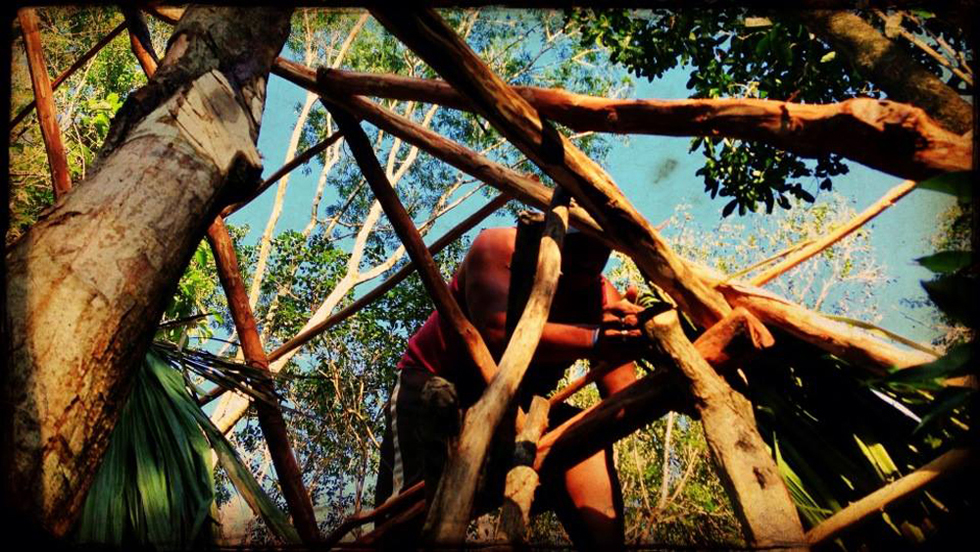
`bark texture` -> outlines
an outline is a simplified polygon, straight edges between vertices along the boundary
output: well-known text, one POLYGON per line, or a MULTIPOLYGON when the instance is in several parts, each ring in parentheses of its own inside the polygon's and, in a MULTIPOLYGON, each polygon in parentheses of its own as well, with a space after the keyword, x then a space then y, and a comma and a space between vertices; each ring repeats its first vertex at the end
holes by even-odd
POLYGON ((579 202, 636 263, 643 275, 663 288, 701 327, 708 328, 731 311, 723 297, 692 275, 684 262, 676 256, 652 225, 636 210, 605 171, 556 130, 551 123, 541 118, 537 111, 488 68, 460 37, 455 34, 432 9, 408 14, 395 10, 373 8, 371 14, 461 93, 472 100, 477 111, 516 147, 579 202))
MULTIPOLYGON (((806 157, 813 157, 833 152, 895 176, 919 179, 954 170, 968 170, 971 166, 971 140, 944 129, 920 108, 892 101, 856 98, 832 104, 803 104, 759 99, 696 99, 674 100, 640 99, 612 99, 572 93, 564 90, 515 85, 514 90, 545 118, 579 131, 678 136, 721 136, 764 142, 806 157)), ((475 105, 444 81, 320 68, 317 72, 317 82, 321 89, 347 94, 437 103, 452 108, 473 111, 475 105)))
POLYGON ((687 380, 704 429, 705 438, 716 464, 721 479, 732 501, 736 516, 740 519, 744 533, 751 546, 770 546, 792 548, 805 548, 803 530, 794 504, 784 484, 777 467, 755 425, 751 410, 744 398, 731 388, 707 363, 681 329, 676 311, 668 311, 656 316, 644 325, 646 335, 658 342, 687 380))
POLYGON ((8 255, 7 307, 11 331, 10 384, 4 391, 12 407, 13 465, 6 477, 16 505, 54 535, 64 535, 75 521, 131 382, 131 368, 143 357, 163 308, 191 254, 220 207, 223 195, 244 183, 256 181, 262 167, 256 145, 269 67, 288 35, 290 9, 195 8, 188 11, 172 37, 167 54, 150 84, 131 95, 115 119, 96 170, 41 218, 8 255))
POLYGON ((958 134, 963 134, 972 129, 973 123, 972 107, 951 88, 913 59, 897 44, 880 33, 864 19, 852 12, 825 10, 805 10, 797 14, 809 30, 822 38, 843 54, 862 75, 885 91, 891 99, 912 104, 921 108, 946 128, 958 134))

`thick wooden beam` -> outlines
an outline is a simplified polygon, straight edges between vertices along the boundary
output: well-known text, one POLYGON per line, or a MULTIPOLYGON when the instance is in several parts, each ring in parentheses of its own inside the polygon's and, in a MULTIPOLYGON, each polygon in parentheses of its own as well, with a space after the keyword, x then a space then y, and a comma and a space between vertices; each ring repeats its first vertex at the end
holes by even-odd
MULTIPOLYGON (((671 410, 684 411, 689 409, 689 394, 678 379, 665 370, 659 370, 575 416, 551 431, 539 441, 535 469, 549 469, 566 468, 585 459, 662 416, 671 410)), ((693 344, 697 351, 718 373, 727 375, 765 349, 773 345, 774 340, 763 324, 743 308, 736 308, 725 318, 704 332, 693 344)), ((589 382, 588 375, 568 386, 580 388, 589 382)), ((564 390, 555 397, 566 398, 573 393, 564 390)), ((553 405, 558 402, 553 398, 549 402, 553 405)))
MULTIPOLYGON (((263 432, 285 498, 299 535, 305 544, 310 545, 321 540, 311 500, 302 482, 303 474, 297 463, 290 444, 284 419, 279 408, 260 401, 255 403, 259 424, 263 432)), ((253 366, 268 370, 268 360, 264 352, 253 315, 248 303, 247 291, 241 277, 233 243, 222 218, 218 216, 208 229, 207 237, 213 251, 220 282, 224 289, 246 361, 253 366)), ((263 390, 274 397, 271 379, 263 390)))
POLYGON ((721 295, 703 284, 672 251, 649 222, 633 207, 606 172, 539 116, 536 110, 489 69, 458 35, 432 9, 407 13, 402 10, 386 8, 372 8, 372 14, 390 31, 424 60, 461 94, 471 99, 477 112, 483 116, 505 137, 577 200, 636 263, 645 276, 669 293, 700 326, 707 328, 725 316, 731 310, 721 295))
MULTIPOLYGON (((284 343, 269 355, 270 362, 275 361, 291 351, 307 343, 315 337, 347 319, 400 283, 417 269, 414 261, 410 261, 380 284, 348 306, 327 318, 322 322, 295 336, 284 343)), ((507 194, 500 194, 440 237, 428 249, 429 255, 433 256, 495 212, 511 199, 507 194)))
POLYGON ((560 189, 556 189, 546 220, 540 243, 535 277, 527 303, 501 358, 499 373, 476 403, 466 412, 458 445, 450 458, 441 478, 427 516, 423 537, 429 544, 458 546, 463 543, 473 507, 479 472, 484 463, 489 445, 498 426, 511 406, 519 385, 531 361, 546 323, 560 274, 561 264, 561 249, 568 222, 568 204, 571 198, 560 189))
POLYGON ((23 8, 18 11, 18 19, 22 29, 28 65, 32 82, 41 133, 47 154, 56 200, 67 193, 72 186, 66 155, 57 120, 57 111, 55 106, 51 84, 43 53, 38 25, 38 18, 33 8, 23 8))
MULTIPOLYGON (((882 514, 887 507, 900 501, 921 490, 928 485, 956 473, 966 467, 976 464, 976 457, 973 449, 955 448, 915 471, 879 489, 859 500, 849 505, 807 532, 806 539, 811 546, 817 546, 834 538, 843 532, 863 522, 869 518, 882 514)), ((974 472, 970 477, 976 477, 974 472)))
POLYGON ((370 142, 358 122, 343 107, 325 102, 333 115, 340 131, 344 133, 347 142, 367 181, 404 246, 409 256, 418 268, 420 276, 440 315, 446 319, 463 341, 471 357, 485 380, 490 383, 497 371, 497 366, 478 331, 468 320, 451 294, 412 220, 400 201, 377 160, 370 142))
MULTIPOLYGON (((100 51, 113 39, 126 29, 127 26, 125 21, 123 21, 101 39, 86 52, 81 56, 70 66, 51 82, 51 86, 52 92, 58 89, 60 85, 100 51)), ((36 102, 32 100, 11 120, 10 125, 11 130, 19 124, 36 106, 36 102)))
POLYGON ((524 544, 525 533, 530 522, 530 510, 535 492, 539 484, 538 473, 532 468, 537 449, 537 444, 548 424, 549 401, 536 395, 532 401, 524 427, 517 436, 515 445, 514 466, 507 474, 505 484, 504 503, 502 507, 499 531, 501 536, 512 546, 520 546, 524 544))
POLYGON ((803 531, 796 508, 783 482, 778 469, 755 425, 750 406, 707 363, 681 329, 676 311, 671 310, 655 316, 644 325, 644 331, 651 340, 655 340, 672 360, 687 381, 696 408, 700 415, 708 447, 718 467, 719 475, 731 498, 737 516, 750 546, 776 546, 790 548, 805 548, 803 531))
POLYGON ((760 288, 737 282, 725 281, 723 277, 704 269, 699 269, 700 274, 715 285, 733 305, 745 307, 769 327, 776 328, 869 371, 876 375, 884 375, 893 368, 905 368, 934 361, 936 357, 923 351, 898 348, 856 327, 829 319, 819 313, 811 311, 784 298, 760 288))
POLYGON ((576 415, 547 433, 539 440, 534 465, 535 470, 553 472, 573 466, 661 417, 671 410, 680 411, 691 401, 678 384, 677 377, 666 370, 657 370, 576 415))
MULTIPOLYGON (((835 153, 890 174, 904 178, 922 179, 945 172, 970 170, 972 157, 971 140, 942 128, 919 108, 898 102, 856 98, 833 104, 804 104, 758 99, 688 99, 684 100, 614 99, 578 94, 559 89, 515 85, 512 89, 527 101, 542 117, 579 131, 676 136, 716 136, 763 142, 806 157, 835 153)), ((323 69, 318 74, 321 84, 347 94, 434 103, 471 112, 475 105, 445 82, 394 75, 323 69)))

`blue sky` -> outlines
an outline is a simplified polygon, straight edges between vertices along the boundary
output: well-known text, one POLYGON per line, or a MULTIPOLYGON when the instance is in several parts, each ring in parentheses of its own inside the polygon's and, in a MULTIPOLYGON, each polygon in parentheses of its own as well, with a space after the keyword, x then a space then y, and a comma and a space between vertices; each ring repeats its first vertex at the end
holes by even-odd
MULTIPOLYGON (((703 165, 701 152, 688 153, 689 138, 634 136, 627 140, 618 140, 603 165, 642 214, 655 224, 668 219, 678 204, 688 204, 695 223, 707 230, 717 225, 725 201, 722 197, 714 200, 704 193, 701 179, 693 173, 703 165)), ((915 190, 869 225, 876 257, 885 268, 889 281, 878 289, 880 312, 884 317, 879 325, 920 342, 929 342, 936 334, 929 325, 915 321, 926 317, 922 311, 912 312, 899 301, 904 298, 915 299, 925 297, 918 282, 931 274, 914 263, 912 259, 932 253, 928 242, 936 228, 936 218, 953 200, 935 192, 915 190)), ((281 166, 291 130, 295 122, 295 107, 305 92, 277 77, 272 77, 259 145, 264 157, 266 176, 281 166)), ((850 174, 834 178, 834 190, 849 199, 856 211, 861 212, 901 180, 852 162, 850 174)), ((310 175, 298 170, 291 175, 284 211, 275 232, 301 228, 305 225, 319 167, 314 165, 310 175)), ((675 69, 653 83, 639 79, 634 92, 636 98, 688 98, 686 69, 675 69)), ((275 192, 273 187, 230 219, 233 224, 251 226, 245 242, 256 243, 269 216, 275 192)), ((436 225, 430 236, 435 237, 480 206, 483 202, 474 197, 436 225)), ((751 230, 765 215, 730 216, 751 230)), ((512 224, 511 218, 499 216, 488 220, 477 229, 512 224)), ((827 193, 817 193, 816 181, 803 184, 821 202, 827 200, 827 193)), ((323 206, 335 198, 328 189, 323 206)))

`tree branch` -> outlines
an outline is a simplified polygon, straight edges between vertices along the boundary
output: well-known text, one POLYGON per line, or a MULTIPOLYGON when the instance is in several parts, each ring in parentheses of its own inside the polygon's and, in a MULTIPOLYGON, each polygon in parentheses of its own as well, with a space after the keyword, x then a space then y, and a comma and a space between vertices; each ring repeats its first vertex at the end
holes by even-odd
MULTIPOLYGON (((716 136, 763 142, 806 157, 835 153, 890 174, 905 178, 923 179, 947 171, 968 170, 971 164, 971 141, 942 128, 918 108, 901 103, 859 98, 823 105, 752 99, 690 99, 686 100, 612 99, 577 94, 558 89, 521 86, 512 88, 545 118, 579 131, 676 136, 716 136)), ((475 110, 475 105, 444 81, 320 68, 316 79, 321 89, 347 94, 429 102, 467 111, 475 110)))

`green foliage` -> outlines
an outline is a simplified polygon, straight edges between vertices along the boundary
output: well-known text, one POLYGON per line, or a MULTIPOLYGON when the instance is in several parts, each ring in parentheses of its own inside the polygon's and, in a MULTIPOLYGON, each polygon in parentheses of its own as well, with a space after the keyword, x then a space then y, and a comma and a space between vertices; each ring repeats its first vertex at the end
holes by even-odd
MULTIPOLYGON (((814 39, 802 24, 787 17, 772 20, 759 17, 749 9, 633 12, 587 10, 573 11, 568 16, 569 22, 581 29, 583 43, 594 44, 608 50, 611 61, 620 64, 637 76, 652 80, 677 67, 691 68, 687 85, 694 98, 754 98, 788 100, 809 103, 829 103, 862 94, 878 94, 825 44, 814 39)), ((789 210, 792 198, 813 202, 811 182, 822 190, 831 189, 833 177, 847 172, 847 166, 838 155, 817 156, 815 163, 806 163, 798 156, 761 143, 746 143, 739 140, 697 137, 692 140, 691 152, 701 149, 705 158, 705 165, 697 171, 711 197, 731 197, 722 212, 726 217, 737 208, 740 215, 756 211, 760 202, 770 214, 776 204, 789 210)))
MULTIPOLYGON (((747 8, 733 9, 702 9, 633 11, 615 10, 577 10, 566 13, 567 23, 581 31, 582 46, 598 46, 607 51, 611 62, 618 63, 638 77, 656 80, 677 67, 691 70, 687 86, 693 98, 756 98, 811 103, 831 103, 857 96, 881 97, 881 92, 852 69, 848 60, 822 41, 815 39, 803 24, 792 17, 791 12, 765 12, 747 8)), ((730 198, 721 212, 727 217, 737 209, 740 215, 756 211, 761 203, 769 214, 776 205, 789 210, 792 198, 812 203, 817 190, 831 190, 833 177, 846 173, 849 167, 840 156, 833 154, 817 156, 813 162, 805 162, 800 156, 760 143, 748 143, 737 139, 693 138, 690 151, 702 150, 705 165, 697 171, 711 197, 730 198)), ((901 22, 912 34, 923 33, 933 42, 944 39, 960 52, 970 51, 957 33, 935 20, 906 17, 901 22)), ((957 79, 917 48, 909 51, 923 66, 957 86, 957 79)), ((875 17, 869 18, 872 25, 884 25, 875 17)))
MULTIPOLYGON (((869 377, 867 372, 786 335, 775 333, 776 345, 743 368, 748 386, 734 382, 751 401, 760 433, 770 446, 779 470, 806 526, 814 526, 843 507, 928 462, 966 437, 970 422, 965 410, 967 390, 947 387, 949 379, 961 376, 972 361, 964 347, 952 350, 950 356, 926 366, 898 371, 883 380, 869 377)), ((680 254, 732 274, 780 250, 823 234, 853 216, 853 210, 841 198, 763 219, 750 233, 737 224, 725 221, 709 231, 696 227, 681 207, 664 230, 665 237, 680 254)), ((860 232, 770 284, 773 289, 812 308, 823 305, 825 309, 859 318, 875 317, 874 289, 882 279, 865 231, 860 232)), ((890 522, 871 523, 844 539, 841 543, 879 542, 904 547, 903 528, 927 536, 941 524, 947 510, 962 511, 969 497, 955 489, 936 489, 938 506, 926 497, 889 510, 890 522)), ((610 278, 620 287, 643 282, 631 264, 623 259, 610 278)), ((709 493, 687 507, 687 513, 718 503, 709 493)), ((625 482, 634 477, 630 463, 621 462, 620 467, 625 482)), ((640 465, 663 453, 652 453, 631 464, 640 465)), ((630 494, 637 490, 624 486, 630 494)))
MULTIPOLYGON (((130 92, 147 82, 131 51, 127 34, 123 32, 54 92, 54 100, 72 181, 76 184, 85 178, 106 133, 109 121, 130 92)), ((11 223, 6 239, 8 244, 20 237, 53 200, 51 178, 35 110, 12 131, 10 145, 10 201, 11 223)), ((39 10, 41 39, 47 66, 52 79, 66 69, 124 19, 117 10, 98 7, 47 7, 39 10)), ((22 40, 18 35, 12 44, 11 91, 11 117, 34 98, 22 40)), ((150 29, 154 43, 160 53, 169 29, 150 21, 150 29)))
POLYGON ((136 380, 112 434, 109 446, 85 502, 77 530, 78 542, 110 544, 118 546, 154 546, 179 549, 198 548, 212 541, 212 520, 210 514, 214 491, 210 461, 210 447, 192 410, 200 410, 187 392, 181 375, 158 359, 151 351, 136 371, 136 380))
POLYGON ((184 273, 179 281, 176 292, 168 304, 163 316, 163 327, 158 333, 158 338, 174 343, 178 343, 187 338, 208 339, 213 335, 213 329, 205 318, 210 317, 215 324, 222 324, 224 320, 223 313, 224 295, 217 280, 216 269, 212 251, 207 241, 203 239, 198 245, 184 273))
POLYGON ((921 189, 931 190, 955 196, 959 204, 964 205, 971 204, 973 197, 973 188, 975 184, 973 180, 973 173, 969 171, 963 171, 961 172, 946 173, 929 179, 920 183, 917 187, 921 189))

